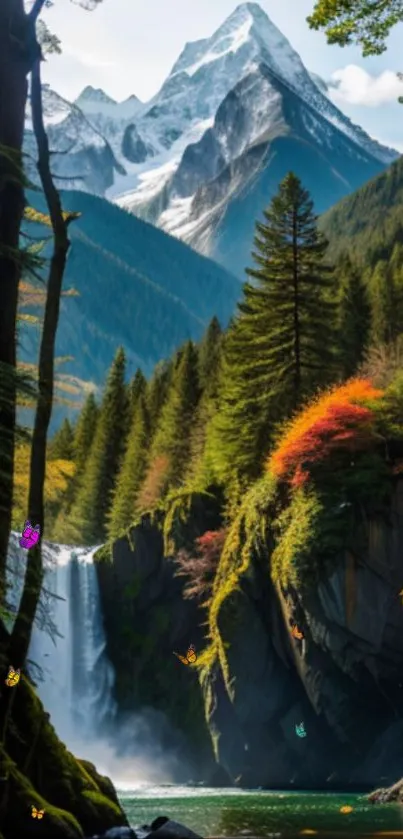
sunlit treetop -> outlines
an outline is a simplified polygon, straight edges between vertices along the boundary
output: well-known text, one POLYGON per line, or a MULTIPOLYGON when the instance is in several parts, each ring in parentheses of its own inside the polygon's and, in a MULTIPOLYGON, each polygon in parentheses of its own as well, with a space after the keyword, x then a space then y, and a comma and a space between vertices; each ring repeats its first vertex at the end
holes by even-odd
POLYGON ((363 56, 378 55, 386 50, 386 39, 394 26, 403 20, 403 0, 318 0, 315 4, 313 14, 307 18, 308 23, 311 28, 317 30, 324 29, 329 43, 344 46, 356 43, 362 47, 363 56))

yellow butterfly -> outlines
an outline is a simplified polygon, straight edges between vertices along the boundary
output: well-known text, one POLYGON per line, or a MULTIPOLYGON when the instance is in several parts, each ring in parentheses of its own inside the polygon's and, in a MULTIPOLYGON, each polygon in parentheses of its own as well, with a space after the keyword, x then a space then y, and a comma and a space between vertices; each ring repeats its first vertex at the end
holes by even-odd
POLYGON ((197 655, 193 644, 191 644, 188 649, 185 657, 175 652, 173 653, 183 664, 187 665, 195 663, 197 659, 197 655))
POLYGON ((45 811, 46 810, 42 809, 38 810, 33 804, 32 806, 32 818, 35 818, 42 819, 44 815, 45 811))
POLYGON ((349 805, 345 805, 340 808, 340 813, 344 814, 348 814, 352 812, 353 811, 353 807, 349 805))
POLYGON ((16 670, 11 666, 9 666, 7 678, 5 680, 5 684, 10 687, 16 686, 18 683, 20 679, 20 673, 21 673, 20 669, 16 670))

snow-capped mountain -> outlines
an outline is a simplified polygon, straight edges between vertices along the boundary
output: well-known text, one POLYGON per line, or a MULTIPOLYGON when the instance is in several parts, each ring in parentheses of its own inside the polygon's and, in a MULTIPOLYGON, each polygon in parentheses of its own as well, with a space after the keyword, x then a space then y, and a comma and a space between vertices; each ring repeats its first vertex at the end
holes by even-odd
POLYGON ((74 135, 73 157, 55 158, 56 168, 72 172, 78 161, 84 170, 83 188, 101 193, 143 218, 154 223, 239 271, 250 249, 253 223, 269 200, 284 170, 293 168, 312 192, 318 211, 325 209, 387 166, 398 154, 380 145, 346 117, 328 97, 326 82, 306 70, 298 54, 257 3, 241 3, 212 37, 187 44, 158 93, 145 105, 134 96, 119 104, 102 91, 87 87, 63 118, 61 104, 47 117, 52 143, 58 150, 66 146, 66 135, 74 135), (223 245, 227 238, 237 243, 231 256, 223 245))

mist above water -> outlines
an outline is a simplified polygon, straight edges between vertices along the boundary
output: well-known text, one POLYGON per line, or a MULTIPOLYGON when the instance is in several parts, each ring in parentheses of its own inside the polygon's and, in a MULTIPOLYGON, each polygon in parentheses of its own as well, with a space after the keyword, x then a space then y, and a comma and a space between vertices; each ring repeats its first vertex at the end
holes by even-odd
MULTIPOLYGON (((188 777, 178 750, 173 745, 172 730, 164 715, 154 709, 146 709, 123 717, 118 714, 113 696, 114 672, 106 652, 106 643, 96 569, 93 559, 96 548, 75 548, 43 543, 45 572, 42 592, 29 651, 29 667, 40 697, 59 736, 73 753, 94 763, 99 771, 110 776, 118 786, 132 787, 142 783, 161 784, 188 777)), ((9 552, 10 603, 17 609, 26 565, 26 552, 19 547, 17 536, 13 535, 9 552)))

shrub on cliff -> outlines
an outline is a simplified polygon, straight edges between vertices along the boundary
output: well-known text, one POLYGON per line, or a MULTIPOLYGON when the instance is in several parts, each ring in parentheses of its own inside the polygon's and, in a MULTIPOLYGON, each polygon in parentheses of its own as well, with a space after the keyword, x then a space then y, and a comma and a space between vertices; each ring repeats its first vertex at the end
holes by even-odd
POLYGON ((377 416, 371 404, 383 396, 383 391, 374 388, 369 380, 361 379, 354 379, 322 394, 289 423, 268 461, 268 468, 277 478, 285 481, 294 487, 300 487, 309 479, 310 473, 315 464, 322 463, 333 453, 345 453, 352 457, 355 452, 373 446, 380 440, 376 427, 377 416))
POLYGON ((196 599, 206 606, 211 593, 215 575, 226 538, 226 530, 222 529, 218 531, 207 531, 195 541, 196 556, 191 556, 189 552, 183 549, 179 551, 175 558, 178 569, 176 576, 186 577, 186 581, 183 592, 185 599, 196 599))

